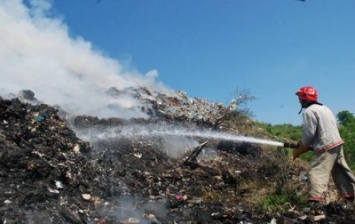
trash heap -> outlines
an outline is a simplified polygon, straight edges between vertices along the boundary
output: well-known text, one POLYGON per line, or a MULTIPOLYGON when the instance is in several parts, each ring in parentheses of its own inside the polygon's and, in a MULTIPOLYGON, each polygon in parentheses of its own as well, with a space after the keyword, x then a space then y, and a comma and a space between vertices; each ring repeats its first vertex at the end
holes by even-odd
POLYGON ((209 125, 213 126, 221 119, 228 110, 220 103, 209 102, 209 101, 199 98, 188 98, 187 94, 180 91, 176 91, 177 97, 164 97, 164 95, 157 97, 156 104, 157 111, 162 114, 175 120, 185 120, 201 124, 209 125))
MULTIPOLYGON (((118 223, 126 224, 139 223, 311 223, 311 214, 295 209, 282 213, 268 212, 258 204, 256 195, 274 194, 273 187, 279 179, 280 168, 285 168, 286 163, 280 164, 275 152, 285 161, 285 155, 278 149, 247 144, 233 145, 233 149, 219 148, 213 141, 199 145, 205 149, 190 161, 186 162, 194 149, 186 149, 186 154, 179 158, 171 158, 163 147, 162 141, 159 137, 115 138, 106 138, 84 141, 75 133, 79 130, 96 130, 98 135, 106 129, 125 126, 142 126, 152 122, 164 125, 167 117, 169 122, 208 126, 213 126, 226 109, 217 104, 209 103, 203 100, 190 100, 182 95, 176 98, 165 97, 161 94, 160 98, 150 99, 154 105, 154 119, 148 121, 139 119, 124 120, 116 118, 104 119, 86 116, 78 116, 70 123, 62 118, 58 110, 45 104, 28 104, 17 98, 9 100, 0 99, 0 191, 0 218, 2 223, 95 223, 99 224, 118 223)), ((355 220, 353 213, 340 206, 333 206, 322 220, 323 223, 344 223, 355 220)), ((303 188, 305 184, 300 183, 298 176, 306 171, 304 166, 296 166, 287 168, 289 181, 297 187, 303 188)))

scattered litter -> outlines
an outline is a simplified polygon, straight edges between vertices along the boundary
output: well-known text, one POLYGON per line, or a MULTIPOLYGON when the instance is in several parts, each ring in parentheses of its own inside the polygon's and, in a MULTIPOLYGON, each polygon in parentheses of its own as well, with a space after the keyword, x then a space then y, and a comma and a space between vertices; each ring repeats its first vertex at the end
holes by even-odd
POLYGON ((82 194, 82 198, 85 200, 90 200, 91 199, 91 195, 89 194, 82 194))
POLYGON ((142 153, 134 153, 133 155, 138 158, 141 158, 142 157, 142 153))
POLYGON ((144 216, 144 218, 152 223, 156 224, 160 224, 161 223, 156 217, 154 214, 144 214, 143 218, 144 216))
POLYGON ((74 152, 76 153, 80 153, 80 146, 77 144, 76 144, 73 149, 74 152))
POLYGON ((324 215, 315 215, 317 216, 313 215, 310 215, 309 218, 312 222, 314 222, 322 220, 326 218, 326 216, 324 215))
POLYGON ((48 118, 48 115, 46 114, 41 114, 39 115, 34 118, 34 122, 38 122, 42 121, 47 118, 48 118))
POLYGON ((269 224, 277 224, 276 219, 274 217, 270 222, 269 224))
POLYGON ((120 221, 121 224, 136 224, 140 223, 140 220, 132 217, 130 217, 124 220, 120 221))
POLYGON ((308 176, 306 175, 300 175, 300 176, 299 180, 305 182, 307 182, 308 178, 308 176))
POLYGON ((61 193, 59 191, 48 187, 48 191, 51 193, 57 194, 61 193))
POLYGON ((63 185, 61 181, 56 180, 55 183, 57 189, 63 189, 63 185))

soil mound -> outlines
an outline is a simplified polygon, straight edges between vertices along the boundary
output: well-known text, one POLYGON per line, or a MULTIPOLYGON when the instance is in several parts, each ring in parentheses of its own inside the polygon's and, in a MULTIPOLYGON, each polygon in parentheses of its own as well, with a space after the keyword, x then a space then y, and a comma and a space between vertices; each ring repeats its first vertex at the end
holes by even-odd
POLYGON ((170 108, 179 108, 178 100, 166 99, 170 106, 163 112, 161 105, 157 105, 154 118, 147 120, 100 119, 93 117, 82 116, 74 118, 70 124, 60 116, 59 110, 44 104, 31 105, 16 98, 10 100, 0 99, 0 205, 0 218, 3 223, 137 223, 307 223, 316 222, 315 218, 320 219, 320 223, 351 223, 355 220, 352 206, 341 203, 331 203, 325 209, 323 218, 311 211, 303 211, 294 207, 291 203, 288 211, 270 212, 258 203, 258 197, 269 194, 277 194, 277 187, 286 182, 300 188, 305 186, 299 178, 306 168, 301 166, 290 166, 282 149, 269 148, 251 144, 235 144, 213 140, 190 136, 190 140, 198 143, 195 148, 182 149, 181 155, 171 155, 172 148, 178 144, 163 135, 142 134, 142 128, 151 125, 155 127, 180 126, 191 129, 197 128, 203 123, 205 127, 215 128, 224 112, 220 106, 211 107, 216 113, 208 113, 209 108, 199 111, 207 111, 203 116, 192 115, 185 104, 185 114, 170 108), (127 127, 135 127, 129 131, 131 135, 124 133, 127 127))

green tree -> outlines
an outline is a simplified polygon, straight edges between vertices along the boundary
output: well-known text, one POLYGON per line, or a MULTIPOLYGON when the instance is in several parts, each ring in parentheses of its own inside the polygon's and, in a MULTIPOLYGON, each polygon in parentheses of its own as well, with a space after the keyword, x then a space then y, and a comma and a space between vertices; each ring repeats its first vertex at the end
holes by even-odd
POLYGON ((352 125, 355 121, 354 115, 351 112, 347 111, 342 111, 337 114, 337 118, 339 123, 339 125, 346 126, 352 125))
POLYGON ((355 118, 353 114, 348 111, 342 111, 337 114, 337 117, 339 126, 339 130, 340 134, 344 141, 344 149, 349 165, 352 170, 355 170, 355 118))

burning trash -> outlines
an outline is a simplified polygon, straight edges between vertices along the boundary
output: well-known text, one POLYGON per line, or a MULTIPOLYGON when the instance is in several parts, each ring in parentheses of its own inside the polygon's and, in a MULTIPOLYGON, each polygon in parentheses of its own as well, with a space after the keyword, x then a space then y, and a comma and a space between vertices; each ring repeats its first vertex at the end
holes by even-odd
MULTIPOLYGON (((250 186, 260 186, 264 189, 273 187, 273 181, 277 181, 281 163, 276 163, 274 155, 268 155, 271 151, 264 148, 280 147, 278 142, 241 136, 197 128, 202 121, 204 127, 212 127, 214 118, 208 117, 211 107, 204 101, 191 101, 203 113, 205 106, 207 119, 190 119, 188 107, 177 110, 167 109, 187 102, 185 98, 175 99, 161 97, 159 107, 166 112, 151 121, 135 119, 127 120, 110 118, 102 119, 86 116, 76 117, 71 124, 60 116, 59 110, 44 104, 27 104, 16 98, 10 100, 0 99, 0 187, 3 193, 0 197, 0 216, 3 223, 131 223, 186 223, 190 222, 209 223, 239 223, 243 222, 259 223, 272 220, 280 221, 292 219, 298 213, 294 212, 271 218, 268 213, 262 212, 257 204, 250 203, 252 195, 260 192, 260 188, 254 189, 250 186), (168 128, 180 126, 185 128, 173 131, 168 128), (172 157, 172 151, 181 150, 172 157)), ((354 217, 345 212, 341 213, 350 220, 354 217)), ((324 217, 314 216, 315 219, 327 220, 329 216, 324 217)), ((311 216, 306 215, 305 221, 310 220, 311 216)), ((216 112, 220 111, 222 107, 216 107, 216 112)), ((294 178, 299 181, 299 175, 294 178)))

